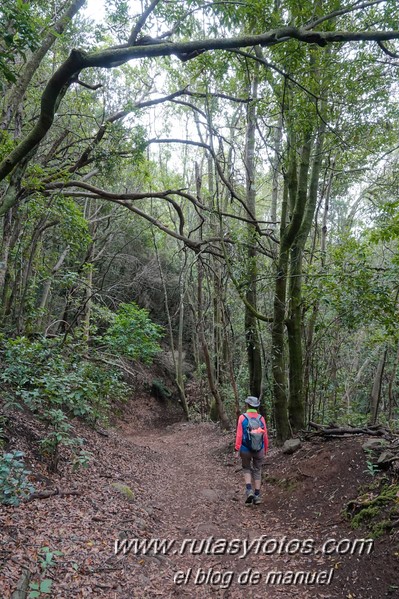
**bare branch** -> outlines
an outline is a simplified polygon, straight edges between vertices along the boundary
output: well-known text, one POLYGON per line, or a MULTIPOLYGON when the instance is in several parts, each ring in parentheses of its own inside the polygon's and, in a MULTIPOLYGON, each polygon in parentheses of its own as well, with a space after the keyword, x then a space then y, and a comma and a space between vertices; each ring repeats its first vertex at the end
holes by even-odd
POLYGON ((185 94, 187 90, 183 89, 163 97, 136 103, 131 110, 127 110, 119 111, 108 118, 100 127, 93 141, 88 145, 74 165, 69 168, 69 172, 73 173, 87 164, 88 164, 88 158, 95 148, 100 143, 104 136, 106 131, 107 125, 116 122, 116 121, 124 118, 135 110, 151 107, 174 99, 175 98, 185 94))
POLYGON ((319 102, 326 99, 318 96, 297 81, 274 64, 265 60, 263 56, 262 51, 259 47, 255 47, 255 55, 239 50, 232 50, 233 53, 252 59, 277 72, 287 81, 289 81, 305 92, 314 102, 315 109, 320 119, 325 125, 339 140, 343 146, 347 146, 346 142, 338 134, 324 118, 319 109, 319 102))
POLYGON ((241 287, 238 281, 234 275, 231 268, 231 261, 228 255, 224 240, 222 242, 222 246, 225 263, 231 280, 240 298, 244 304, 251 313, 256 319, 267 322, 272 322, 273 319, 262 314, 248 301, 245 295, 242 291, 241 287))
POLYGON ((214 150, 211 146, 203 142, 199 142, 191 140, 173 139, 157 139, 147 140, 147 144, 156 143, 177 143, 199 147, 206 149, 209 152, 213 159, 220 178, 229 191, 232 197, 240 203, 249 216, 255 227, 258 232, 261 233, 256 219, 247 206, 245 200, 238 195, 231 184, 226 177, 214 150))
POLYGON ((399 54, 391 51, 380 41, 377 42, 377 43, 379 47, 383 50, 383 52, 392 58, 397 59, 399 58, 399 54))
POLYGON ((305 30, 310 30, 317 26, 326 21, 331 20, 348 13, 360 10, 376 5, 380 4, 385 2, 387 0, 376 0, 360 4, 357 2, 353 5, 349 7, 334 11, 307 24, 302 28, 305 30))
POLYGON ((84 189, 92 193, 88 194, 85 194, 85 197, 94 199, 96 198, 100 198, 112 201, 124 205, 133 211, 137 209, 130 208, 127 202, 130 201, 135 201, 152 198, 161 199, 165 200, 174 207, 179 219, 179 234, 183 239, 184 235, 184 227, 185 221, 182 209, 176 201, 169 196, 172 194, 180 194, 180 190, 159 192, 129 193, 121 194, 109 192, 81 181, 71 181, 64 183, 55 183, 47 185, 47 191, 58 189, 63 189, 71 187, 84 189))
POLYGON ((228 100, 232 102, 241 103, 247 104, 252 101, 252 98, 239 98, 225 94, 216 92, 211 92, 207 94, 203 93, 187 91, 186 95, 197 98, 201 98, 206 99, 210 97, 215 98, 219 98, 228 100))
POLYGON ((82 181, 68 181, 66 182, 58 182, 50 183, 46 186, 46 190, 49 191, 57 189, 64 189, 72 187, 76 187, 87 190, 98 197, 101 197, 105 199, 126 201, 124 200, 139 200, 151 198, 165 199, 169 195, 174 194, 178 194, 181 190, 168 190, 161 192, 122 193, 114 193, 106 191, 82 181))
POLYGON ((82 81, 81 80, 77 78, 75 81, 77 83, 82 86, 86 88, 94 91, 102 87, 102 84, 91 85, 82 81))
MULTIPOLYGON (((81 50, 73 49, 67 59, 51 77, 43 92, 41 103, 41 111, 37 122, 33 129, 7 157, 0 163, 0 181, 4 180, 12 171, 41 141, 46 135, 53 123, 55 112, 73 80, 77 78, 82 70, 95 67, 112 68, 133 59, 161 56, 181 55, 190 54, 197 51, 222 50, 230 50, 243 47, 251 47, 259 45, 265 47, 295 39, 301 42, 323 46, 332 43, 336 43, 368 41, 381 42, 390 40, 399 39, 399 31, 368 31, 364 32, 340 31, 315 32, 292 27, 283 27, 258 35, 250 35, 233 38, 218 38, 175 43, 169 42, 149 45, 115 48, 89 53, 81 50)), ((4 214, 18 199, 8 197, 0 207, 0 216, 4 214)))
POLYGON ((172 34, 176 32, 181 24, 187 20, 187 18, 196 12, 215 6, 221 5, 228 6, 226 5, 243 6, 248 7, 250 3, 246 2, 241 2, 236 0, 230 1, 232 0, 222 0, 224 1, 206 3, 194 8, 187 11, 183 16, 173 27, 172 34))
POLYGON ((232 50, 231 52, 238 55, 254 60, 276 72, 286 79, 286 80, 291 82, 310 96, 316 100, 319 100, 320 98, 297 81, 290 75, 275 65, 264 59, 261 49, 258 47, 255 48, 256 52, 255 55, 241 50, 232 50))
POLYGON ((137 40, 138 35, 144 26, 147 19, 155 9, 158 4, 159 4, 160 0, 153 0, 146 10, 142 13, 133 29, 128 40, 128 45, 131 46, 135 44, 137 40))
MULTIPOLYGON (((193 196, 183 189, 169 190, 158 192, 124 193, 112 193, 81 181, 70 181, 65 183, 55 182, 47 185, 46 190, 41 193, 48 193, 57 189, 63 189, 65 195, 69 195, 73 197, 84 197, 88 199, 103 199, 111 201, 127 208, 131 211, 141 216, 168 234, 182 241, 189 247, 197 252, 203 245, 208 246, 213 243, 220 243, 221 239, 217 237, 210 238, 205 240, 195 241, 184 235, 184 227, 185 221, 182 209, 179 205, 171 196, 176 195, 188 200, 196 207, 207 212, 213 212, 212 209, 202 204, 193 196), (173 206, 179 218, 179 234, 163 225, 156 219, 129 203, 145 199, 161 199, 166 201, 173 206), (68 188, 75 188, 87 190, 84 192, 70 192, 64 191, 68 188)), ((231 218, 245 222, 250 223, 259 229, 261 235, 271 236, 271 234, 260 231, 259 225, 268 223, 270 221, 264 221, 250 220, 230 213, 220 212, 220 217, 231 218)), ((223 243, 233 243, 230 239, 225 237, 223 243)), ((264 254, 271 256, 267 251, 262 248, 264 254)), ((110 215, 108 215, 102 218, 109 218, 110 215)))

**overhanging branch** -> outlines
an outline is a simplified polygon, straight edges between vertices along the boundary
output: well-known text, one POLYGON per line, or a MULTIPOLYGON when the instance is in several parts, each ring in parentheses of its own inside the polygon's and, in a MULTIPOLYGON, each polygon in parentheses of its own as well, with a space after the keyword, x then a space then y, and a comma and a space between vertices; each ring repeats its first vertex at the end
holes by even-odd
MULTIPOLYGON (((283 27, 258 35, 250 35, 234 38, 218 38, 174 43, 170 42, 160 43, 153 45, 136 45, 125 48, 115 48, 89 53, 82 50, 73 49, 68 58, 58 69, 51 78, 45 88, 42 97, 40 115, 36 125, 20 144, 0 163, 0 182, 4 179, 25 156, 40 143, 52 125, 56 109, 73 80, 77 78, 82 70, 95 67, 111 68, 134 59, 176 55, 187 55, 197 52, 204 52, 212 50, 230 50, 236 48, 257 46, 266 47, 294 39, 300 42, 325 46, 332 43, 359 42, 363 41, 380 42, 399 39, 399 31, 368 31, 364 32, 338 31, 317 32, 291 27, 283 27)), ((0 216, 4 214, 11 206, 0 206, 0 216)))

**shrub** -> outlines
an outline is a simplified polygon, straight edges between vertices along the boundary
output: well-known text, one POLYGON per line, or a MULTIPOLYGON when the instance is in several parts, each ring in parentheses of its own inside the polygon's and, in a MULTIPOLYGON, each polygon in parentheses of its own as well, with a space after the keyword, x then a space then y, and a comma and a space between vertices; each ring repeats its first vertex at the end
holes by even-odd
POLYGON ((30 409, 46 426, 48 432, 40 444, 43 455, 49 460, 50 468, 56 470, 60 446, 81 447, 80 439, 74 439, 71 425, 68 421, 68 417, 81 417, 91 424, 106 420, 110 405, 111 395, 114 400, 126 398, 129 389, 121 379, 121 374, 114 370, 102 368, 86 360, 79 346, 61 348, 55 340, 46 339, 31 341, 24 336, 15 339, 3 340, 3 367, 0 378, 10 386, 10 404, 17 408, 21 404, 30 409))
POLYGON ((128 304, 121 304, 118 311, 114 316, 114 322, 111 324, 103 338, 103 340, 108 348, 114 352, 135 360, 139 360, 147 364, 151 363, 155 356, 161 349, 158 343, 162 336, 162 327, 152 322, 148 315, 148 311, 140 308, 133 302, 128 304))
MULTIPOLYGON (((87 464, 88 454, 81 450, 81 440, 74 438, 72 427, 67 418, 80 417, 93 424, 99 421, 106 421, 112 400, 122 400, 127 398, 130 388, 122 381, 122 374, 115 368, 100 366, 87 357, 87 343, 64 344, 58 339, 45 338, 33 340, 23 337, 7 339, 0 335, 0 350, 2 354, 2 370, 0 374, 0 381, 7 383, 10 392, 8 404, 14 407, 27 407, 46 427, 46 435, 40 442, 41 453, 48 459, 51 470, 56 471, 59 455, 59 451, 62 446, 71 446, 75 455, 75 464, 87 464)), ((137 360, 149 363, 160 350, 159 342, 163 329, 151 321, 146 310, 140 308, 134 303, 121 305, 117 313, 106 312, 110 323, 105 336, 94 338, 97 346, 91 351, 94 358, 98 358, 99 344, 104 343, 107 348, 118 354, 137 360)))
POLYGON ((121 399, 127 396, 128 388, 123 382, 121 374, 115 370, 101 368, 85 359, 78 346, 61 349, 54 340, 31 341, 25 337, 19 337, 13 340, 3 341, 3 370, 0 375, 1 380, 9 384, 13 393, 30 409, 46 422, 51 421, 53 417, 49 410, 56 409, 62 410, 68 416, 79 416, 93 423, 105 417, 111 398, 121 399))
POLYGON ((22 457, 24 457, 24 453, 20 451, 16 451, 8 453, 4 453, 0 461, 0 503, 7 505, 18 506, 21 500, 27 498, 30 494, 34 492, 34 487, 27 478, 30 473, 25 467, 22 457))

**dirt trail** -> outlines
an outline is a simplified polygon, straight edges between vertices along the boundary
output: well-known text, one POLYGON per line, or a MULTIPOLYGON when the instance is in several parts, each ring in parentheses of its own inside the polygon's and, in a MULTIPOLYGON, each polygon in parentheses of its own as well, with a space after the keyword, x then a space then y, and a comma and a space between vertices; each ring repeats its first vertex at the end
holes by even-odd
MULTIPOLYGON (((354 534, 340 515, 345 499, 355 496, 357 487, 365 476, 358 442, 353 440, 306 446, 293 456, 284 456, 275 448, 269 452, 264 472, 262 505, 248 508, 243 503, 243 483, 239 465, 232 455, 233 433, 224 434, 212 423, 194 424, 176 423, 160 430, 152 430, 132 415, 106 438, 84 428, 79 431, 94 456, 89 468, 73 473, 64 465, 62 475, 50 481, 62 490, 78 489, 79 496, 61 495, 22 504, 17 508, 3 508, 0 513, 0 597, 9 598, 16 587, 24 567, 31 572, 31 582, 46 577, 53 580, 51 597, 62 599, 94 597, 113 599, 196 597, 289 599, 289 597, 327 599, 377 599, 397 596, 397 562, 392 544, 377 542, 371 555, 324 554, 319 550, 328 539, 362 538, 366 533, 354 534), (139 543, 157 539, 172 543, 167 552, 132 551, 115 555, 115 539, 136 539, 139 543), (39 562, 44 546, 62 553, 45 572, 39 562), (319 584, 307 585, 303 581, 317 575, 319 584), (252 567, 252 583, 245 582, 252 567), (271 577, 270 572, 282 573, 271 577), (296 576, 296 584, 289 583, 296 576), (323 584, 328 578, 332 584, 323 584)), ((37 472, 43 466, 36 462, 31 469, 37 472)))
MULTIPOLYGON (((177 424, 161 435, 157 434, 149 438, 130 435, 126 438, 137 447, 145 445, 156 457, 156 466, 148 476, 147 489, 143 500, 155 505, 159 516, 153 530, 155 538, 175 541, 165 561, 161 558, 157 581, 152 576, 152 583, 159 587, 165 597, 237 597, 247 596, 258 598, 316 597, 321 598, 343 597, 341 589, 335 591, 333 582, 338 560, 315 552, 323 545, 318 525, 310 528, 309 521, 290 521, 290 510, 288 504, 284 520, 274 513, 268 502, 271 491, 266 482, 262 487, 262 505, 248 507, 243 504, 244 488, 239 463, 232 455, 232 435, 224 436, 213 424, 177 424), (321 584, 307 585, 301 582, 300 571, 308 574, 310 582, 315 574, 321 584), (273 576, 270 572, 282 572, 288 584, 276 584, 279 575, 273 576), (296 584, 289 584, 289 579, 297 575, 296 584), (252 569, 251 580, 245 573, 252 569)), ((277 452, 272 449, 267 458, 267 464, 277 452)))

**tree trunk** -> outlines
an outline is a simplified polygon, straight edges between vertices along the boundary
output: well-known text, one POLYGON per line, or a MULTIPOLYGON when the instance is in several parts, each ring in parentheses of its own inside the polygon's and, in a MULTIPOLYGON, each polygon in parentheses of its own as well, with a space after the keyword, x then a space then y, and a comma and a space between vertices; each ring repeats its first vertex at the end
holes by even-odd
POLYGON ((175 345, 173 332, 172 319, 170 314, 168 292, 156 241, 155 235, 153 231, 153 241, 162 285, 164 294, 164 302, 168 325, 169 337, 173 363, 175 372, 175 382, 178 392, 180 401, 187 421, 189 420, 189 414, 187 400, 185 392, 183 369, 183 339, 184 317, 184 308, 185 286, 183 275, 185 264, 180 269, 179 290, 180 290, 179 313, 179 320, 177 344, 177 360, 176 358, 175 345))
POLYGON ((178 336, 178 351, 176 369, 176 383, 178 390, 181 403, 187 420, 189 420, 189 414, 184 382, 183 365, 183 341, 184 319, 184 298, 185 294, 184 285, 184 280, 181 280, 180 285, 179 319, 178 336))
MULTIPOLYGON (((295 210, 300 221, 300 225, 293 241, 290 251, 290 260, 288 293, 289 315, 287 322, 289 357, 289 416, 291 428, 294 433, 304 427, 303 378, 302 324, 302 263, 303 247, 307 236, 303 230, 304 218, 306 213, 308 197, 308 177, 310 161, 311 137, 309 133, 302 148, 295 210)), ((311 229, 309 224, 307 231, 311 229)))
POLYGON ((389 379, 388 392, 388 422, 391 422, 392 418, 392 414, 394 403, 394 395, 393 390, 397 375, 397 371, 399 363, 399 344, 398 344, 392 372, 389 379))
POLYGON ((303 389, 304 374, 303 367, 302 329, 302 251, 296 244, 291 250, 290 257, 289 292, 288 297, 289 309, 290 313, 287 322, 289 357, 289 418, 292 432, 296 433, 304 427, 304 412, 303 389))
POLYGON ((84 4, 84 0, 72 0, 67 3, 63 14, 55 24, 51 28, 50 32, 42 42, 40 47, 34 52, 26 64, 15 85, 8 96, 6 104, 7 108, 2 115, 2 120, 0 128, 4 130, 8 128, 13 118, 17 112, 29 85, 35 73, 49 50, 68 25, 73 16, 81 9, 84 4))
POLYGON ((305 415, 305 420, 309 420, 312 419, 310 407, 310 382, 312 362, 312 356, 314 332, 318 311, 318 305, 316 302, 313 306, 311 315, 308 323, 307 324, 305 336, 305 347, 304 370, 304 376, 303 391, 305 415))
POLYGON ((379 407, 381 395, 382 379, 385 366, 386 359, 387 353, 387 348, 384 348, 383 352, 378 363, 377 369, 374 378, 370 401, 372 419, 372 423, 374 426, 377 422, 379 407))
POLYGON ((31 155, 30 155, 18 165, 12 175, 4 194, 4 200, 6 204, 10 204, 11 208, 4 212, 4 217, 2 255, 3 262, 2 267, 2 321, 11 314, 16 280, 17 275, 15 265, 10 259, 11 252, 15 247, 20 237, 22 227, 19 214, 19 207, 15 204, 21 189, 21 180, 25 173, 28 161, 31 155))
MULTIPOLYGON (((255 220, 256 216, 255 160, 256 103, 258 92, 258 63, 256 63, 254 77, 252 85, 252 102, 248 105, 245 156, 246 178, 246 199, 248 211, 255 220)), ((250 395, 260 398, 262 393, 262 375, 261 346, 259 336, 257 318, 245 303, 245 328, 249 376, 249 387, 250 395)), ((247 268, 247 280, 246 301, 257 311, 257 273, 256 240, 257 235, 255 226, 249 223, 247 227, 248 237, 247 268)))
POLYGON ((274 154, 271 166, 273 171, 272 178, 272 196, 270 218, 274 226, 277 221, 277 214, 278 196, 279 188, 280 170, 281 150, 283 118, 282 112, 281 111, 276 127, 274 137, 274 154))
POLYGON ((324 205, 322 221, 321 236, 321 244, 320 244, 322 256, 321 257, 323 266, 324 264, 326 250, 327 236, 328 229, 327 228, 327 223, 329 208, 333 176, 334 178, 335 156, 331 163, 330 168, 330 173, 325 194, 325 198, 324 205))
POLYGON ((14 207, 5 214, 3 221, 3 230, 1 250, 0 275, 0 283, 1 295, 4 299, 4 291, 8 268, 10 252, 12 240, 13 225, 15 221, 15 214, 18 209, 17 207, 14 207))
POLYGON ((272 330, 272 344, 271 351, 273 382, 274 410, 274 416, 276 425, 277 441, 280 444, 290 437, 290 427, 288 417, 287 384, 286 375, 285 352, 285 336, 284 334, 285 328, 286 294, 288 259, 288 249, 284 243, 284 234, 286 213, 288 198, 288 183, 285 179, 283 198, 282 213, 280 229, 282 242, 280 248, 276 269, 274 301, 274 312, 272 330))
POLYGON ((289 409, 290 421, 293 432, 297 432, 304 427, 304 417, 305 413, 303 393, 304 377, 303 350, 302 344, 303 330, 302 287, 302 267, 305 245, 310 233, 317 204, 318 189, 322 160, 322 153, 325 129, 325 124, 322 120, 319 128, 314 149, 314 155, 309 186, 308 181, 310 166, 310 157, 312 145, 312 137, 310 131, 306 134, 302 150, 299 174, 296 208, 298 214, 302 214, 301 223, 292 245, 290 256, 290 269, 289 296, 290 314, 287 324, 289 344, 290 374, 290 390, 289 409))
POLYGON ((51 274, 46 280, 43 289, 39 306, 39 311, 40 315, 38 319, 37 324, 38 329, 42 328, 42 324, 44 319, 44 314, 47 306, 51 288, 52 283, 56 274, 61 267, 65 260, 70 248, 71 247, 67 246, 62 253, 59 258, 57 262, 52 269, 51 274))
POLYGON ((198 305, 198 315, 199 337, 206 368, 209 387, 215 402, 219 418, 223 427, 227 430, 231 427, 225 411, 223 401, 215 381, 214 371, 205 334, 204 326, 203 307, 203 266, 200 258, 198 262, 198 285, 197 289, 198 305))

